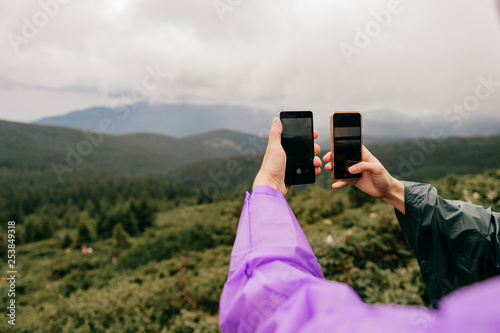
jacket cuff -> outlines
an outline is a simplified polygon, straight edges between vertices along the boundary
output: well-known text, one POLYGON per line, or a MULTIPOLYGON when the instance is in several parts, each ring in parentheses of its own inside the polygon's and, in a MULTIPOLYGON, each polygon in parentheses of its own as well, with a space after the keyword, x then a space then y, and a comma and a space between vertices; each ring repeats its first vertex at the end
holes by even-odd
POLYGON ((425 207, 428 206, 429 198, 429 193, 432 189, 432 185, 406 181, 403 181, 405 198, 405 214, 400 213, 399 211, 395 210, 398 222, 406 240, 414 255, 418 258, 419 256, 419 244, 418 239, 427 228, 430 227, 428 219, 425 218, 425 207))
POLYGON ((253 196, 255 194, 261 194, 268 195, 276 197, 284 198, 284 196, 282 192, 268 185, 258 185, 254 187, 251 195, 253 196))
POLYGON ((395 210, 397 218, 400 224, 404 224, 409 221, 414 220, 421 217, 421 212, 418 211, 421 209, 422 202, 427 199, 427 195, 432 187, 431 185, 416 182, 406 181, 400 181, 404 186, 404 196, 405 214, 403 214, 397 210, 395 210))

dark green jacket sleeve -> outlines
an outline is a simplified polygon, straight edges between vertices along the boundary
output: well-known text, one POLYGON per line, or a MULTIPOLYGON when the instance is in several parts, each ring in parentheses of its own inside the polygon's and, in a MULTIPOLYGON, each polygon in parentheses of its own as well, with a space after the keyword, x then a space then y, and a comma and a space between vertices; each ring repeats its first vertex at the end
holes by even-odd
POLYGON ((397 218, 406 240, 418 261, 423 279, 427 289, 432 305, 436 305, 439 299, 451 291, 487 278, 500 274, 500 214, 485 208, 460 201, 446 200, 437 195, 437 191, 432 185, 409 182, 403 182, 405 189, 405 208, 406 216, 396 211, 397 218))

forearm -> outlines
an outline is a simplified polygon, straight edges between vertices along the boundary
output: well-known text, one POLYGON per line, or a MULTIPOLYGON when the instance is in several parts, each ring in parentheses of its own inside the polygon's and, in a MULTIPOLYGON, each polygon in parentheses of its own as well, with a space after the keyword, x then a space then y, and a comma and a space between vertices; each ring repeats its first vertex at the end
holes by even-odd
POLYGON ((392 177, 390 189, 387 195, 381 199, 385 200, 384 201, 392 205, 393 207, 404 215, 405 215, 405 188, 402 182, 392 177))
POLYGON ((229 276, 224 288, 220 302, 220 324, 223 332, 252 332, 258 330, 269 332, 334 331, 344 332, 358 330, 362 327, 360 331, 380 331, 387 328, 402 329, 409 323, 408 316, 418 314, 433 321, 427 309, 397 309, 378 310, 365 305, 356 293, 348 285, 325 280, 315 257, 298 223, 281 193, 267 186, 263 187, 256 186, 252 195, 247 196, 238 228, 238 232, 232 254, 229 276))
POLYGON ((233 331, 247 329, 251 331, 261 324, 264 319, 272 315, 273 311, 288 299, 304 282, 311 278, 323 280, 323 274, 306 238, 297 222, 282 193, 268 186, 256 186, 251 196, 247 194, 232 253, 229 274, 220 302, 220 324, 224 331, 233 331), (260 319, 256 324, 256 317, 260 319))
POLYGON ((409 182, 403 182, 405 189, 405 215, 396 212, 399 223, 408 244, 418 261, 425 284, 433 306, 444 295, 458 288, 484 279, 500 273, 500 242, 498 234, 500 226, 499 214, 479 206, 460 201, 446 200, 439 197, 436 189, 432 185, 409 182))

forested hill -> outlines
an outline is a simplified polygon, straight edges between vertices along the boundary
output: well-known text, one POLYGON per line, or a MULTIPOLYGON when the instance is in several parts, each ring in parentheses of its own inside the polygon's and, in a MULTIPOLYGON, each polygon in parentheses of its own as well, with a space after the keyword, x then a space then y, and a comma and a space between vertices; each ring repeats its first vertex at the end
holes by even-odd
POLYGON ((420 139, 402 142, 369 146, 372 153, 378 158, 391 174, 401 179, 416 181, 428 181, 438 179, 450 174, 464 174, 481 173, 488 169, 500 168, 500 136, 493 136, 489 137, 465 138, 448 138, 438 142, 431 139, 424 140, 420 139))
MULTIPOLYGON (((439 179, 450 174, 466 174, 481 173, 487 170, 500 167, 500 154, 498 150, 500 146, 500 136, 480 138, 449 138, 439 143, 431 139, 423 140, 413 140, 395 143, 376 144, 367 146, 370 150, 382 163, 391 174, 400 179, 423 182, 439 179)), ((206 160, 201 164, 197 162, 170 170, 165 173, 167 179, 171 182, 185 185, 199 193, 205 194, 218 193, 231 194, 244 183, 250 185, 260 166, 262 159, 260 154, 245 155, 206 160), (240 172, 233 174, 227 172, 228 167, 233 167, 240 172)), ((329 173, 323 171, 317 181, 326 185, 332 182, 329 173)), ((329 151, 327 146, 320 156, 329 151)))
MULTIPOLYGON (((172 169, 169 173, 175 180, 183 179, 193 184, 200 177, 206 178, 205 164, 215 169, 227 162, 218 158, 229 158, 239 160, 243 163, 250 162, 249 155, 253 157, 265 151, 266 138, 225 130, 214 131, 181 139, 155 134, 103 135, 59 127, 0 121, 0 170, 20 172, 33 172, 52 173, 55 177, 54 166, 64 178, 68 175, 78 173, 73 171, 82 171, 86 173, 103 173, 137 175, 158 174, 172 169), (203 164, 196 163, 205 160, 203 164)), ((482 172, 486 169, 500 166, 500 155, 497 150, 500 145, 500 136, 479 138, 449 138, 439 143, 432 140, 412 140, 403 142, 369 145, 369 149, 379 158, 390 172, 400 178, 416 180, 437 179, 449 173, 461 174, 482 172)), ((324 153, 330 147, 324 146, 324 153)), ((250 173, 242 176, 251 177, 250 173)))
MULTIPOLYGON (((0 121, 0 222, 0 256, 7 257, 7 221, 15 221, 16 252, 20 279, 16 281, 16 311, 20 320, 17 327, 22 331, 80 332, 107 331, 114 328, 125 331, 218 332, 217 320, 220 295, 228 272, 231 249, 243 203, 244 191, 250 187, 261 163, 266 140, 229 131, 218 131, 182 139, 150 134, 87 136, 79 130, 4 122, 0 121), (72 151, 80 154, 81 162, 59 180, 52 167, 53 163, 67 164, 67 154, 72 151)), ((295 187, 286 195, 290 206, 300 222, 327 279, 348 283, 367 303, 429 304, 416 262, 400 231, 391 206, 367 196, 352 186, 332 192, 330 175, 323 171, 315 185, 295 187)), ((392 174, 407 180, 423 181, 442 178, 434 183, 443 197, 468 201, 498 210, 500 206, 499 186, 500 180, 500 136, 485 138, 449 138, 439 143, 432 140, 418 140, 368 146, 392 174), (478 173, 460 177, 452 174, 478 173)), ((9 286, 8 281, 0 278, 0 293, 5 299, 9 286)), ((0 332, 6 331, 7 321, 0 323, 0 332)))
POLYGON ((114 174, 143 174, 162 171, 202 159, 223 157, 243 153, 251 147, 257 151, 263 152, 265 146, 258 137, 250 135, 224 130, 211 132, 204 134, 181 139, 155 134, 134 134, 118 136, 100 134, 58 127, 16 123, 4 121, 0 121, 0 170, 50 172, 55 168, 64 176, 71 173, 76 169, 94 172, 110 172, 114 174))

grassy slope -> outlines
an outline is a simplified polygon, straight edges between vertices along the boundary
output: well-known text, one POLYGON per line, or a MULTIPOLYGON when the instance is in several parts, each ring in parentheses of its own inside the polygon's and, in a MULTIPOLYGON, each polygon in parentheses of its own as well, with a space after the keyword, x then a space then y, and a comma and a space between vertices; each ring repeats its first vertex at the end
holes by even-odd
MULTIPOLYGON (((132 247, 128 250, 117 249, 112 240, 96 241, 91 244, 96 250, 91 256, 75 251, 67 255, 59 246, 58 234, 53 239, 20 246, 18 254, 19 276, 17 292, 19 325, 28 331, 75 331, 96 330, 100 327, 136 331, 142 327, 155 332, 165 328, 180 332, 187 326, 213 331, 217 330, 217 303, 227 272, 231 238, 234 234, 243 198, 241 190, 237 198, 212 204, 185 206, 162 212, 157 219, 157 229, 142 236, 131 239, 132 247), (118 256, 118 265, 111 264, 111 252, 118 256), (158 254, 166 253, 163 261, 158 254)), ((391 208, 383 204, 368 204, 361 208, 350 208, 344 191, 334 193, 319 186, 310 186, 290 194, 289 200, 310 241, 327 278, 347 282, 369 303, 426 304, 425 294, 416 264, 402 241, 391 208), (332 235, 333 242, 326 242, 327 235, 332 235)), ((119 137, 105 137, 102 144, 83 163, 81 169, 93 172, 151 175, 184 183, 191 188, 215 183, 220 193, 231 193, 245 181, 249 184, 260 166, 261 157, 257 155, 240 155, 213 160, 214 151, 228 151, 227 133, 221 136, 210 133, 208 148, 204 152, 199 149, 206 137, 196 137, 182 141, 186 146, 166 137, 142 134, 119 137), (226 183, 220 173, 235 161, 240 168, 226 183), (212 158, 163 172, 166 167, 208 156, 212 158), (175 146, 171 151, 162 151, 171 145, 175 146), (185 160, 177 156, 185 153, 185 160)), ((42 181, 49 189, 51 180, 55 182, 50 165, 54 161, 64 161, 65 145, 76 145, 83 137, 81 132, 65 129, 0 122, 0 177, 7 180, 15 170, 20 184, 29 185, 42 181), (26 171, 31 171, 31 177, 26 178, 26 171)), ((500 142, 500 137, 478 139, 450 139, 438 145, 421 166, 414 165, 415 171, 404 178, 414 180, 436 179, 450 173, 472 173, 500 165, 500 157, 496 150, 500 142)), ((485 175, 457 177, 452 176, 436 182, 443 196, 500 208, 498 172, 485 175)), ((370 146, 371 151, 396 175, 402 158, 408 160, 414 151, 424 151, 414 142, 370 146)), ((0 283, 0 298, 4 305, 7 285, 4 278, 0 283)), ((0 330, 5 330, 6 321, 1 321, 0 330)), ((322 178, 317 183, 330 181, 322 178)))
MULTIPOLYGON (((232 241, 244 198, 242 194, 231 200, 209 204, 180 207, 159 213, 155 230, 130 240, 133 246, 129 249, 117 249, 112 239, 90 243, 94 250, 93 254, 82 254, 76 249, 67 255, 59 246, 59 238, 19 246, 18 251, 17 314, 19 331, 34 332, 44 331, 75 332, 98 331, 160 331, 164 329, 174 332, 184 332, 196 329, 208 332, 218 332, 217 321, 218 300, 227 274, 232 241), (178 246, 172 257, 155 258, 154 254, 170 244, 163 240, 174 235, 187 235, 186 230, 199 239, 172 238, 184 246, 178 246), (193 242, 207 244, 205 248, 191 250, 185 249, 193 242), (119 260, 115 266, 111 261, 112 252, 119 260), (136 257, 139 261, 130 267, 131 257, 136 257), (213 243, 206 243, 207 238, 212 238, 213 243), (194 232, 205 229, 206 234, 194 232)), ((318 259, 326 278, 350 284, 366 302, 426 305, 427 301, 417 265, 404 242, 391 207, 382 202, 368 203, 361 207, 351 207, 349 189, 333 192, 320 186, 309 186, 305 191, 291 191, 288 199, 318 259)), ((450 176, 436 182, 438 189, 447 197, 473 201, 471 202, 500 209, 500 170, 484 174, 460 177, 450 176)), ((7 282, 3 278, 0 282, 0 297, 5 305, 7 282)), ((7 327, 6 321, 1 321, 0 330, 4 331, 7 327)))

